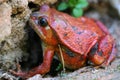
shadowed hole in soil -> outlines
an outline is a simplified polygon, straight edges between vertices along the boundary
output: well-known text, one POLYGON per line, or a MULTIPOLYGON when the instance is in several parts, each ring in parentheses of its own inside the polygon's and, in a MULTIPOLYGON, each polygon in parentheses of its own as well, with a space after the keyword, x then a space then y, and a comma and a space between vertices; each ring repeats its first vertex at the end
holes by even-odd
POLYGON ((40 6, 34 3, 30 2, 28 5, 28 7, 34 11, 38 11, 40 8, 40 6))

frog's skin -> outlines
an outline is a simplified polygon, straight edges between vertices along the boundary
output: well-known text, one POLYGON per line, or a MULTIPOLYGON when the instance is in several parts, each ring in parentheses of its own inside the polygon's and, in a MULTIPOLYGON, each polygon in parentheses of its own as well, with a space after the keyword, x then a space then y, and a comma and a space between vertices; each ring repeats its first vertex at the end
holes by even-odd
POLYGON ((62 61, 62 59, 61 54, 62 54, 64 62, 65 67, 69 68, 70 69, 77 69, 85 65, 87 60, 91 61, 94 65, 101 66, 107 66, 113 61, 116 56, 116 49, 113 37, 110 35, 106 27, 99 21, 84 17, 76 18, 72 17, 69 15, 58 11, 52 8, 51 8, 47 5, 43 5, 42 7, 41 5, 40 11, 32 13, 30 19, 30 24, 35 31, 39 36, 41 39, 44 45, 43 46, 44 52, 43 63, 37 67, 27 72, 19 71, 18 72, 12 71, 11 72, 16 75, 21 77, 26 78, 30 77, 36 74, 44 74, 48 72, 49 72, 52 60, 54 55, 57 54, 60 60, 62 61))

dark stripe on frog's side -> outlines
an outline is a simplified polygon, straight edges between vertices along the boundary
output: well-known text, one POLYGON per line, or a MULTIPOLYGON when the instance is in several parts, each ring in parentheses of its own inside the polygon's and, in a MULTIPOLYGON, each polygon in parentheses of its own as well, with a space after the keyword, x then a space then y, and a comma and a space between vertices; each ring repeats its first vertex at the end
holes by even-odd
POLYGON ((71 57, 75 57, 75 54, 69 50, 67 50, 66 53, 71 57))
POLYGON ((90 51, 91 52, 89 52, 91 56, 94 56, 97 51, 97 53, 100 57, 101 55, 102 57, 103 52, 102 51, 98 51, 98 43, 96 43, 90 51))
POLYGON ((68 49, 64 47, 62 49, 64 50, 67 55, 71 57, 75 57, 76 55, 68 49))
POLYGON ((96 43, 92 48, 90 51, 90 55, 94 55, 98 49, 98 43, 96 43))
POLYGON ((80 62, 81 61, 85 59, 84 56, 85 55, 78 55, 73 52, 72 53, 69 49, 65 48, 64 49, 65 52, 69 57, 74 58, 79 58, 80 62))

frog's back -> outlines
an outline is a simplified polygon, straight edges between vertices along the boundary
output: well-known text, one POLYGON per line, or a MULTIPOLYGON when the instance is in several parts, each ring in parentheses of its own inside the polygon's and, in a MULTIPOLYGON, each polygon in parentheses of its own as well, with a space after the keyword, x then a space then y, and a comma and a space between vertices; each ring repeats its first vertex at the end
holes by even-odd
POLYGON ((89 21, 91 20, 83 17, 79 18, 74 18, 66 14, 59 12, 56 11, 55 15, 54 13, 52 17, 54 17, 54 21, 52 21, 51 25, 53 30, 56 34, 58 39, 60 40, 61 44, 65 46, 71 50, 71 51, 81 54, 85 54, 86 54, 86 56, 89 51, 98 40, 98 38, 102 36, 103 34, 102 32, 93 21, 89 21))

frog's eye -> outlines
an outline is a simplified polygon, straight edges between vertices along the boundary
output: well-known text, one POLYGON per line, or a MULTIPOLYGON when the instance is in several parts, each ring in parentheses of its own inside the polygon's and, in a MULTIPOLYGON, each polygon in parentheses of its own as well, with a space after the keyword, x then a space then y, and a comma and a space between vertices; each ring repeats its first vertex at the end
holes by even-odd
POLYGON ((44 18, 39 18, 38 23, 40 26, 45 27, 49 24, 48 23, 46 19, 44 18))

